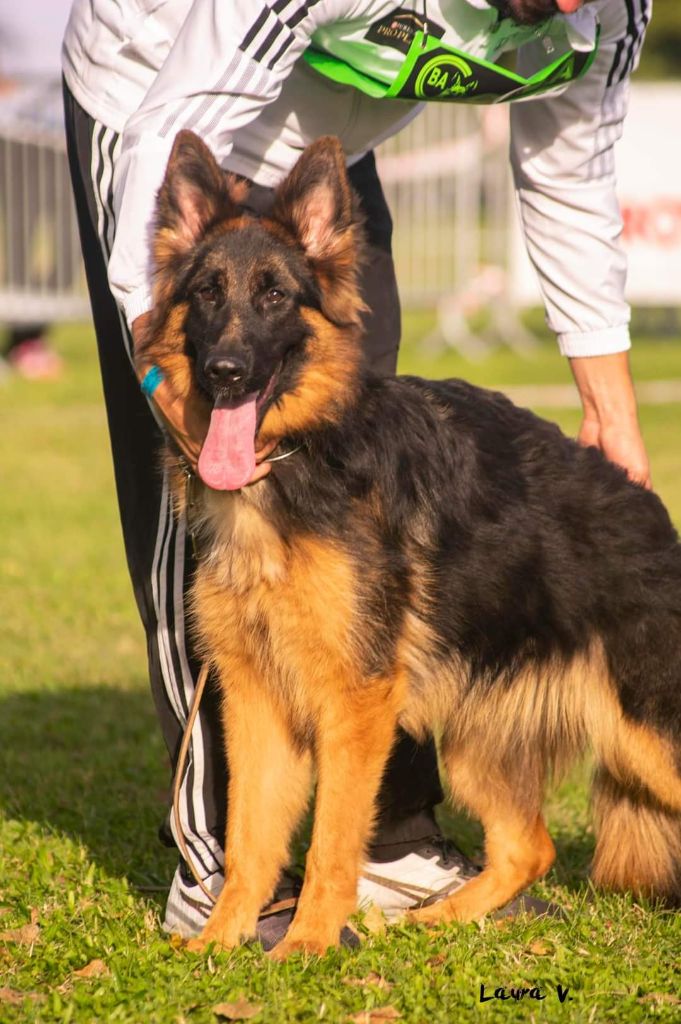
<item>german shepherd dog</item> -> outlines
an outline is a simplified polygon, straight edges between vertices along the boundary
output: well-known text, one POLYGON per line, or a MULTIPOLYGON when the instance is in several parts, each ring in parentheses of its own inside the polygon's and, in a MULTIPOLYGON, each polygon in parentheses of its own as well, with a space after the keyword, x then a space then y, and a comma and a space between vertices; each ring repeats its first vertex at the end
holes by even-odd
MULTIPOLYGON (((229 948, 254 934, 259 910, 270 899, 316 777, 315 819, 304 884, 293 923, 274 956, 302 950, 319 954, 338 943, 342 925, 355 908, 358 872, 372 826, 376 795, 399 724, 419 740, 434 734, 452 797, 481 821, 485 836, 485 868, 455 894, 411 915, 419 922, 469 921, 502 905, 551 868, 555 852, 541 815, 545 783, 590 745, 597 763, 593 799, 598 836, 592 873, 596 883, 671 900, 681 893, 681 545, 659 498, 628 481, 623 471, 501 395, 457 380, 383 379, 364 371, 360 353, 362 304, 357 281, 363 231, 338 141, 323 137, 307 149, 277 191, 270 215, 257 216, 244 207, 246 185, 221 170, 205 145, 188 131, 176 137, 157 202, 155 312, 142 356, 158 365, 172 387, 207 424, 192 512, 200 546, 191 606, 201 649, 220 679, 229 770, 226 884, 194 949, 212 941, 229 948), (249 487, 256 449, 274 441, 292 455, 274 463, 268 476, 249 487)), ((177 510, 185 509, 185 473, 171 452, 177 510)))

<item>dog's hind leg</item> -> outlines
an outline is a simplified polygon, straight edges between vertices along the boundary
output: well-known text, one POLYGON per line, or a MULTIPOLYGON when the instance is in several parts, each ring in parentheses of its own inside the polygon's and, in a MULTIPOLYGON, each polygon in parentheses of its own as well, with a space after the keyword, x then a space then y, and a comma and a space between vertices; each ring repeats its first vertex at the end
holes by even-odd
POLYGON ((316 762, 318 776, 313 835, 307 858, 304 884, 296 914, 286 937, 270 954, 274 959, 283 959, 293 952, 300 951, 321 955, 338 943, 342 926, 356 907, 359 870, 372 827, 377 793, 395 736, 398 708, 397 687, 391 680, 372 680, 343 686, 340 679, 326 690, 320 709, 315 742, 316 762))
POLYGON ((469 881, 454 894, 431 905, 411 912, 409 918, 422 923, 433 924, 452 920, 472 921, 505 904, 519 892, 549 870, 555 858, 555 849, 542 819, 543 768, 539 762, 522 756, 494 763, 482 762, 477 753, 482 747, 469 738, 465 743, 443 744, 442 759, 453 798, 481 821, 485 835, 485 866, 480 875, 469 881))
POLYGON ((308 803, 311 790, 311 756, 297 746, 288 724, 265 687, 245 661, 237 672, 230 663, 227 692, 223 711, 227 759, 229 767, 228 814, 225 867, 226 881, 208 922, 198 938, 189 942, 189 949, 200 950, 212 941, 228 949, 254 935, 259 911, 271 897, 281 872, 288 862, 291 837, 308 803))

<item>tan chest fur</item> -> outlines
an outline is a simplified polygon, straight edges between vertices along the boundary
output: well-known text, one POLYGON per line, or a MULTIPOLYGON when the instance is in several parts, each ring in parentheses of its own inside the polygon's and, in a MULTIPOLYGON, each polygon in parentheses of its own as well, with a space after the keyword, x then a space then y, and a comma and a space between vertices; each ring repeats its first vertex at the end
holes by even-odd
POLYGON ((245 493, 221 494, 206 491, 199 507, 203 554, 193 590, 193 608, 204 653, 220 668, 225 680, 236 680, 245 672, 255 674, 267 688, 276 692, 293 716, 305 719, 315 714, 329 688, 360 681, 354 637, 357 626, 356 568, 349 553, 320 537, 298 535, 286 543, 259 506, 255 487, 245 493))

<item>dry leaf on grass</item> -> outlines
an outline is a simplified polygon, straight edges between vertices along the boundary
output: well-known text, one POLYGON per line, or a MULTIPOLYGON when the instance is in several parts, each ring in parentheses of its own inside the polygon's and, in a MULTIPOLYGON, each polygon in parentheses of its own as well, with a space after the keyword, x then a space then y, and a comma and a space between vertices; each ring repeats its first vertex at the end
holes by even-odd
POLYGON ((159 924, 158 916, 155 910, 149 909, 145 912, 143 921, 145 930, 151 932, 156 932, 159 924))
POLYGON ((107 965, 100 959, 94 959, 81 968, 72 972, 72 977, 84 979, 106 977, 110 976, 110 971, 107 965))
POLYGON ((430 967, 438 967, 442 965, 446 960, 446 953, 440 953, 428 958, 425 962, 425 964, 430 967))
POLYGON ((394 986, 376 972, 371 972, 363 978, 355 978, 347 977, 343 979, 343 983, 347 985, 356 987, 373 986, 383 990, 389 990, 394 986))
POLYGON ((5 987, 0 989, 0 1003, 4 1003, 12 1005, 19 1005, 27 998, 35 1002, 44 1000, 45 996, 38 993, 30 992, 22 992, 5 987))
POLYGON ((386 1006, 385 1007, 375 1008, 371 1010, 366 1010, 350 1016, 348 1019, 356 1024, 381 1024, 381 1022, 400 1019, 402 1015, 394 1006, 386 1006))
POLYGON ((544 956, 552 954, 554 951, 553 947, 541 940, 535 940, 528 946, 528 952, 538 956, 544 956))
POLYGON ((184 1012, 179 1014, 175 1019, 174 1024, 190 1024, 186 1015, 192 1013, 202 1005, 199 1003, 193 1003, 188 1005, 184 1008, 184 1012))
POLYGON ((40 930, 37 924, 31 923, 17 929, 12 929, 0 932, 0 941, 29 945, 33 944, 39 938, 40 930))
POLYGON ((11 1005, 17 1005, 24 1001, 24 993, 8 988, 2 988, 0 991, 0 1003, 7 1003, 11 1005))
POLYGON ((229 1003, 221 1003, 212 1007, 212 1012, 216 1015, 231 1020, 248 1020, 258 1015, 263 1009, 262 1004, 249 1003, 245 998, 240 997, 235 1002, 229 1003))
POLYGON ((675 994, 667 993, 653 992, 638 998, 638 1003, 643 1004, 655 1002, 673 1005, 681 1004, 681 998, 675 994))
POLYGON ((368 930, 370 934, 377 935, 385 934, 386 928, 386 920, 381 909, 376 904, 372 904, 362 916, 362 924, 368 930))

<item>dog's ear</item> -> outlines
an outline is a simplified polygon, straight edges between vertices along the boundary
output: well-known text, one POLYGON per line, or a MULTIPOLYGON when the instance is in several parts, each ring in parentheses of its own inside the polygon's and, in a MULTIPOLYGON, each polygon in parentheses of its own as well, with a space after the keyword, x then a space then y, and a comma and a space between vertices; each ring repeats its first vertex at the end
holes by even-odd
POLYGON ((336 323, 357 322, 363 307, 356 290, 356 274, 361 236, 361 217, 358 212, 357 201, 349 182, 342 148, 338 138, 327 136, 320 138, 305 150, 292 170, 277 190, 272 215, 294 235, 304 249, 315 270, 321 286, 324 313, 336 323))
POLYGON ((311 259, 327 259, 342 242, 342 236, 353 223, 353 198, 347 175, 344 156, 339 140, 331 135, 319 139, 305 150, 288 176, 278 188, 273 212, 274 216, 292 230, 311 259))
POLYGON ((176 135, 167 166, 165 176, 157 197, 156 232, 157 257, 169 249, 175 255, 181 254, 194 247, 211 223, 236 215, 247 194, 247 186, 220 168, 206 144, 191 131, 183 130, 176 135))

